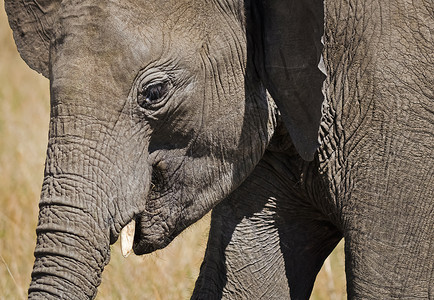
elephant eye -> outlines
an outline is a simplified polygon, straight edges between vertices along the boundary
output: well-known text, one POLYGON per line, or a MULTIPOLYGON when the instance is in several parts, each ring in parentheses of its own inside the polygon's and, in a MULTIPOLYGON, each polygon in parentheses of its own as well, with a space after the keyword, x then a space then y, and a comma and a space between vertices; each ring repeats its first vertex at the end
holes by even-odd
POLYGON ((144 108, 148 108, 149 106, 150 105, 158 103, 159 101, 163 99, 166 94, 167 94, 169 89, 169 85, 168 82, 159 82, 161 83, 157 83, 149 85, 144 85, 138 90, 137 101, 140 106, 144 108))

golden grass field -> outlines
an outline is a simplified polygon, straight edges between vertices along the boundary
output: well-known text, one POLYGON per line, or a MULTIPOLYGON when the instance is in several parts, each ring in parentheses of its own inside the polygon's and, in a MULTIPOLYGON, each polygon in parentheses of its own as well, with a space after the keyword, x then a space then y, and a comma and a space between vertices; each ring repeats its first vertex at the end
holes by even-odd
MULTIPOLYGON (((8 26, 3 1, 0 1, 0 223, 0 299, 25 299, 33 262, 33 250, 36 238, 35 230, 37 221, 38 200, 42 181, 49 120, 49 81, 28 68, 19 56, 12 39, 12 33, 8 26)), ((121 256, 118 243, 112 246, 112 260, 105 269, 97 299, 188 299, 192 291, 204 253, 209 225, 209 214, 200 221, 187 230, 165 249, 149 255, 138 257, 133 255, 126 259, 121 256)), ((319 275, 311 299, 342 299, 346 297, 344 276, 343 249, 342 242, 330 257, 327 265, 329 269, 327 273, 323 268, 319 275)))

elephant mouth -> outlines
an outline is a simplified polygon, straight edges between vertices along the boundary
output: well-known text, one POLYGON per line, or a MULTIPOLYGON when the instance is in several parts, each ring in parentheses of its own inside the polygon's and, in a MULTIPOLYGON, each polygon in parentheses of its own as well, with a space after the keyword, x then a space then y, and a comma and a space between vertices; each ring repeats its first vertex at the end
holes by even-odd
MULTIPOLYGON (((158 225, 158 222, 149 222, 153 219, 148 216, 150 215, 155 216, 155 214, 145 213, 142 211, 135 215, 130 222, 125 225, 120 232, 120 243, 122 255, 127 258, 133 251, 137 255, 146 254, 165 247, 173 238, 167 238, 166 236, 170 235, 169 226, 158 225), (152 231, 151 227, 157 229, 152 231)), ((161 197, 168 193, 167 174, 167 162, 161 160, 152 164, 152 173, 151 186, 153 187, 148 197, 148 201, 153 196, 157 198, 161 197)))
POLYGON ((167 246, 173 239, 172 235, 163 234, 157 235, 158 234, 148 235, 142 232, 141 220, 140 215, 131 220, 128 224, 123 227, 120 233, 120 243, 122 255, 127 258, 133 251, 137 255, 141 255, 150 253, 163 248, 167 246))

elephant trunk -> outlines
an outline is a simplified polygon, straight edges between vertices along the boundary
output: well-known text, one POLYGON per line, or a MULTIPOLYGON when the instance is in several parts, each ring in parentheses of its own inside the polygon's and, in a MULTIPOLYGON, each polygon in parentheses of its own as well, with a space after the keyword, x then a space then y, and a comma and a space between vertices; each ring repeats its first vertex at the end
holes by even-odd
MULTIPOLYGON (((134 219, 140 210, 140 205, 148 191, 149 171, 148 164, 128 164, 140 159, 130 154, 135 152, 126 146, 111 147, 108 142, 111 132, 98 124, 94 124, 82 115, 78 117, 58 116, 52 117, 44 180, 39 207, 39 220, 37 230, 37 242, 35 252, 35 261, 29 293, 29 299, 91 299, 95 297, 103 269, 110 259, 110 244, 115 242, 123 228, 134 219)), ((144 151, 138 151, 139 156, 144 151)))
MULTIPOLYGON (((102 181, 105 172, 101 169, 102 162, 97 166, 87 163, 88 159, 89 148, 75 142, 73 137, 68 135, 61 138, 50 138, 47 154, 44 183, 42 188, 37 229, 37 241, 34 254, 35 259, 31 283, 29 289, 29 299, 90 299, 94 298, 101 280, 101 274, 104 267, 109 261, 110 255, 110 241, 114 242, 116 238, 111 234, 114 230, 114 221, 109 206, 110 200, 116 198, 114 194, 107 192, 108 187, 102 181)), ((117 222, 117 232, 121 225, 117 222)))
POLYGON ((103 73, 95 73, 89 78, 88 69, 104 71, 105 63, 91 59, 91 55, 85 51, 80 55, 76 55, 75 38, 70 38, 61 43, 52 51, 65 49, 66 54, 57 56, 52 63, 50 80, 51 96, 51 117, 44 182, 41 196, 35 261, 29 293, 29 299, 85 299, 94 298, 101 279, 102 270, 109 261, 110 253, 109 245, 117 240, 121 230, 143 210, 143 203, 149 191, 150 171, 147 154, 148 138, 147 134, 138 134, 136 123, 132 122, 128 105, 118 99, 125 99, 126 90, 115 88, 99 78, 105 78, 103 73))
POLYGON ((109 260, 110 255, 109 240, 107 233, 103 232, 92 212, 86 211, 81 208, 63 204, 61 199, 43 199, 40 206, 39 223, 37 229, 37 243, 35 251, 35 260, 29 292, 29 299, 71 299, 91 299, 95 297, 97 289, 100 283, 102 270, 109 260))

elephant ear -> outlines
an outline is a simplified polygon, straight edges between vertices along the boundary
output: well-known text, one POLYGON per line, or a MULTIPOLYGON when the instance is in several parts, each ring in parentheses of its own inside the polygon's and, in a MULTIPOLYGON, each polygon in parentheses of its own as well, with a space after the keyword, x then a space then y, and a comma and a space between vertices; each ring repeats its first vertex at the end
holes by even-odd
POLYGON ((264 0, 258 1, 259 5, 256 15, 259 15, 261 25, 263 60, 262 79, 266 87, 278 106, 284 123, 298 152, 302 158, 309 161, 313 160, 314 154, 319 146, 318 135, 322 112, 322 103, 324 99, 322 88, 325 76, 318 66, 320 62, 323 46, 321 42, 324 28, 324 14, 323 1, 317 0, 264 0))
POLYGON ((5 0, 5 9, 7 13, 10 26, 13 31, 13 35, 19 52, 24 61, 33 69, 48 78, 49 76, 49 52, 53 26, 57 10, 60 5, 61 0, 5 0))

